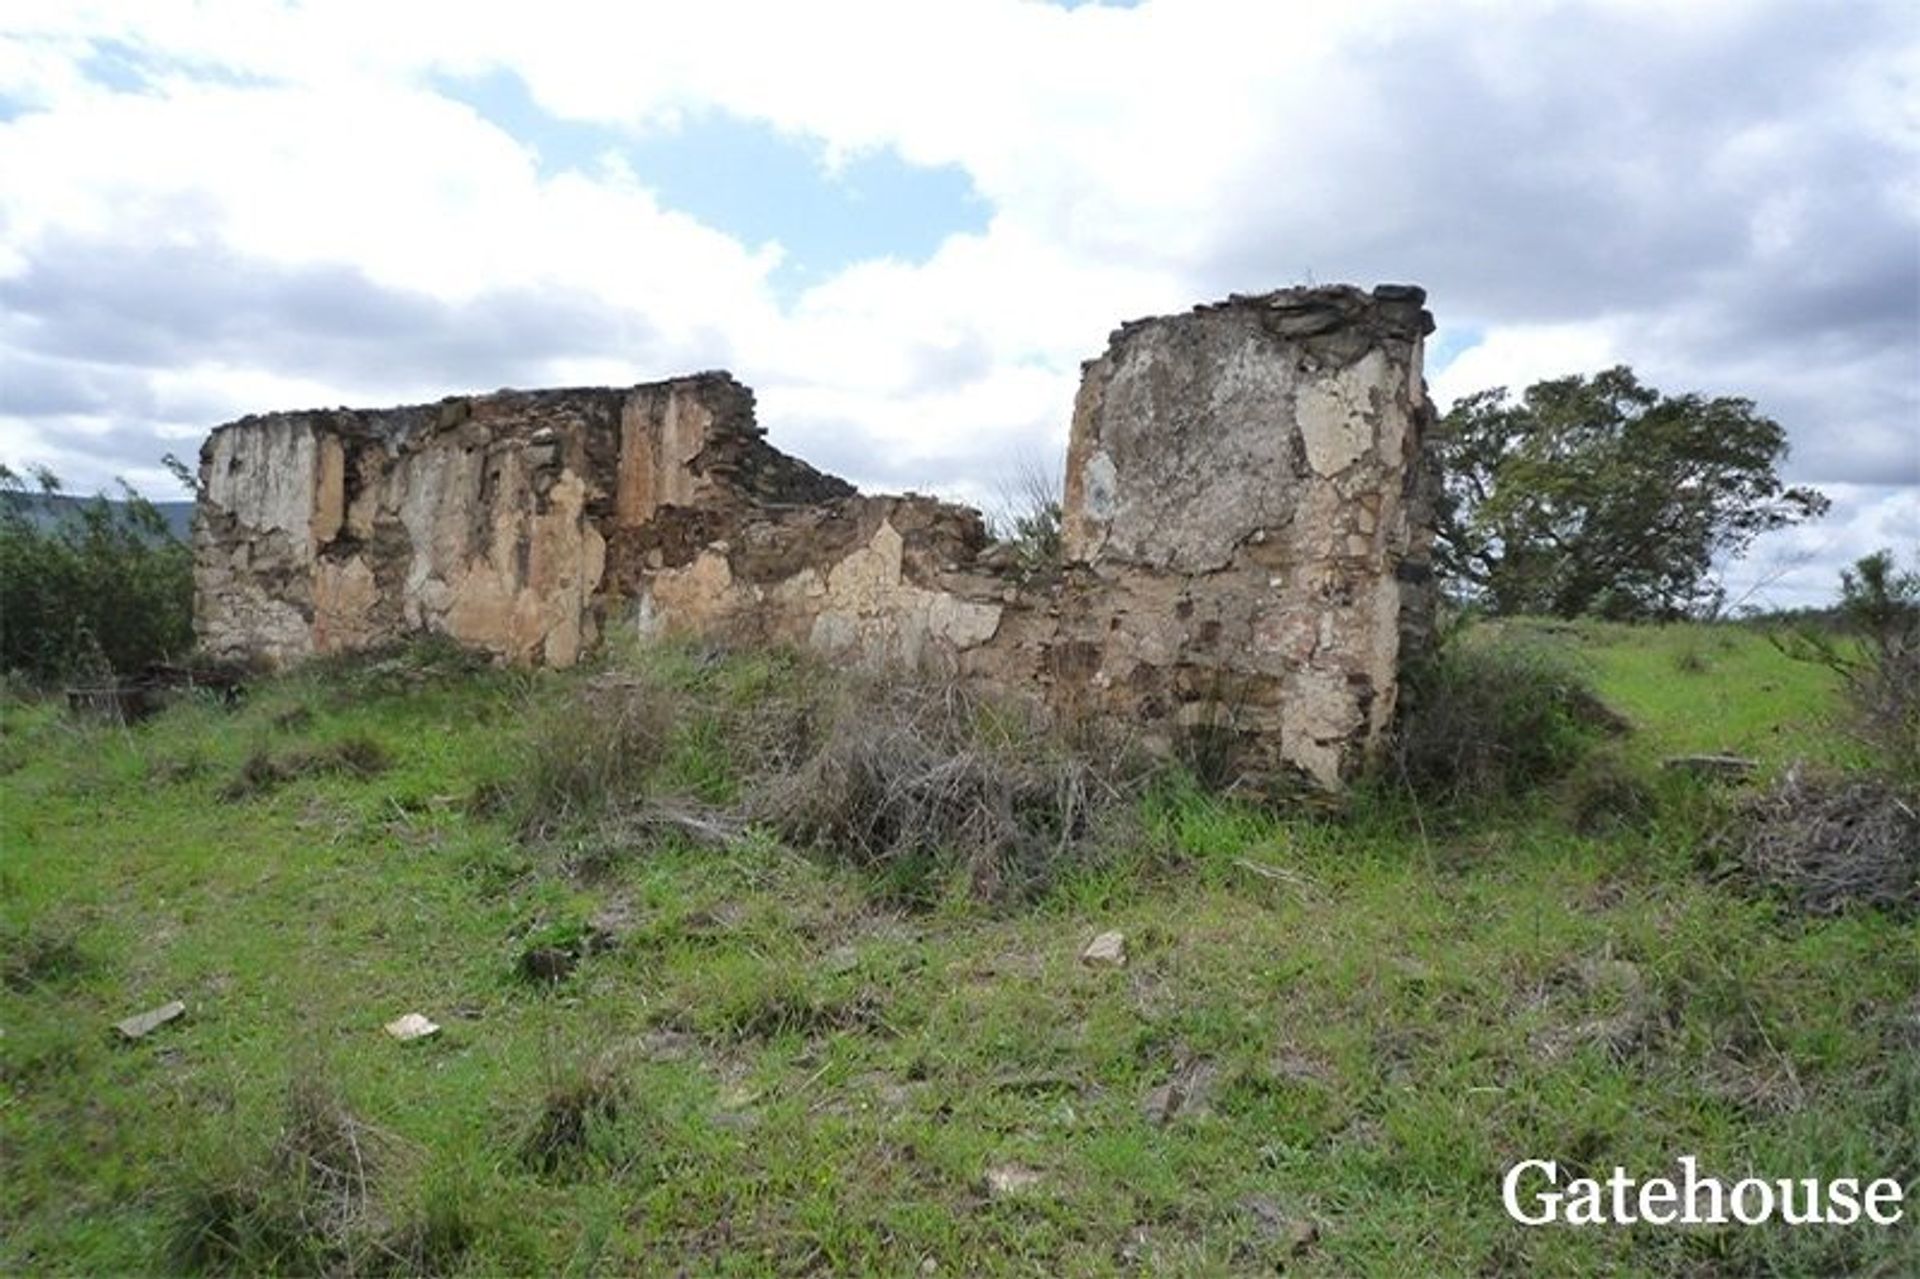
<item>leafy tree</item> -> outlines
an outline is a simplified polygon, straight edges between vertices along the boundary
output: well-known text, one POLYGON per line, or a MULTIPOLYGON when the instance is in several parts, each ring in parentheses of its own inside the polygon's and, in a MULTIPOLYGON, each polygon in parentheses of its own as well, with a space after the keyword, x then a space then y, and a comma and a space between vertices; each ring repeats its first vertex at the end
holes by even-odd
POLYGON ((75 678, 98 679, 135 671, 150 663, 184 653, 191 645, 192 562, 190 549, 171 533, 161 512, 125 484, 121 501, 65 499, 58 478, 43 468, 28 479, 0 464, 0 671, 43 683, 75 678))
POLYGON ((1716 556, 1740 556, 1758 534, 1824 514, 1828 499, 1813 489, 1784 487, 1775 468, 1788 452, 1785 430, 1742 397, 1663 396, 1622 365, 1590 377, 1576 376, 1536 383, 1515 404, 1504 387, 1480 392, 1458 403, 1443 419, 1438 435, 1444 483, 1436 555, 1441 570, 1461 593, 1499 613, 1597 614, 1622 618, 1673 617, 1710 605, 1719 593, 1709 573, 1716 556))

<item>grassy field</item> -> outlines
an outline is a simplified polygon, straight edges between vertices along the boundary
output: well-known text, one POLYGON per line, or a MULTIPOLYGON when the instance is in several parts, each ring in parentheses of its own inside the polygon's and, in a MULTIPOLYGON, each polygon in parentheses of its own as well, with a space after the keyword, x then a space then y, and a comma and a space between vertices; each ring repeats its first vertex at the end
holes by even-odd
MULTIPOLYGON (((1871 914, 1804 920, 1702 873, 1723 801, 1695 784, 1655 776, 1660 755, 1711 750, 1848 763, 1826 676, 1738 628, 1528 627, 1581 660, 1636 730, 1616 751, 1659 801, 1644 818, 1579 835, 1559 794, 1463 816, 1367 795, 1346 816, 1266 814, 1169 781, 1139 801, 1139 845, 1018 905, 983 905, 956 888, 904 903, 896 882, 792 851, 753 828, 719 846, 668 835, 616 838, 589 824, 524 839, 494 796, 540 769, 531 748, 591 674, 425 673, 405 662, 310 672, 258 687, 241 708, 184 704, 135 729, 73 723, 49 703, 9 702, 0 725, 0 1271, 827 1274, 1920 1274, 1920 1231, 1907 1228, 1520 1228, 1502 1214, 1498 1179, 1519 1158, 1659 1175, 1686 1153, 1720 1176, 1920 1176, 1920 943, 1913 924, 1871 914), (112 1022, 176 998, 188 1013, 136 1043, 115 1042, 112 1022), (443 1026, 436 1037, 401 1044, 381 1026, 414 1010, 443 1026), (1091 937, 1124 933, 1125 967, 1080 962, 1091 937), (525 971, 540 948, 583 957, 557 981, 525 971)), ((647 772, 655 793, 720 803, 738 787, 722 712, 808 674, 761 656, 704 665, 669 653, 646 667, 691 707, 647 772)))

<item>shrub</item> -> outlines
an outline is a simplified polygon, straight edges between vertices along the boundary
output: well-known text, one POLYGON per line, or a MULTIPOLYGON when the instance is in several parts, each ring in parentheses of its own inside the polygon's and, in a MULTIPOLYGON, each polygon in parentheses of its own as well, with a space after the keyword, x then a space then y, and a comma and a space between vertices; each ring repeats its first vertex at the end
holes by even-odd
POLYGON ((1920 780, 1920 571, 1900 572, 1891 552, 1884 549, 1862 558, 1842 573, 1842 596, 1835 614, 1843 637, 1805 623, 1771 638, 1789 657, 1826 666, 1841 678, 1858 733, 1890 769, 1910 780, 1920 780))
POLYGON ((627 672, 612 671, 596 676, 566 698, 530 700, 528 732, 515 756, 513 772, 499 783, 489 801, 505 811, 524 839, 541 839, 607 814, 643 796, 649 774, 666 756, 673 737, 678 700, 656 683, 627 672))
POLYGON ((1399 720, 1387 763, 1395 778, 1421 799, 1446 805, 1515 798, 1567 774, 1603 733, 1624 731, 1625 723, 1599 701, 1578 665, 1538 641, 1509 638, 1494 632, 1459 631, 1444 637, 1430 656, 1409 666, 1403 677, 1399 720))
POLYGON ((79 679, 108 681, 186 652, 192 645, 192 566, 190 549, 170 532, 160 511, 125 485, 119 502, 101 496, 79 503, 62 495, 58 478, 43 470, 37 474, 39 493, 29 493, 20 475, 0 465, 0 669, 41 685, 79 679))
POLYGON ((1084 860, 1138 792, 1147 772, 1118 750, 1102 761, 1067 749, 1017 710, 990 702, 958 685, 899 680, 851 681, 813 751, 793 767, 762 778, 748 804, 753 814, 791 842, 878 873, 897 897, 923 905, 955 874, 963 874, 973 893, 982 899, 1017 899, 1044 889, 1069 863, 1084 860))

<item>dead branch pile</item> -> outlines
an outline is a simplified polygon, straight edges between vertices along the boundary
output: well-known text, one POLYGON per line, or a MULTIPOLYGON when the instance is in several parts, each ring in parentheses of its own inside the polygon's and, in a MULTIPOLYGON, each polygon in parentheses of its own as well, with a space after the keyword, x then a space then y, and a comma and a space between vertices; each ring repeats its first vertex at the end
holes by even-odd
POLYGON ((1736 878, 1784 895, 1798 910, 1811 915, 1834 915, 1856 905, 1910 915, 1920 911, 1920 797, 1884 778, 1869 774, 1829 777, 1811 776, 1798 767, 1789 770, 1772 787, 1746 800, 1732 826, 1719 838, 1720 851, 1729 856, 1728 871, 1736 878))

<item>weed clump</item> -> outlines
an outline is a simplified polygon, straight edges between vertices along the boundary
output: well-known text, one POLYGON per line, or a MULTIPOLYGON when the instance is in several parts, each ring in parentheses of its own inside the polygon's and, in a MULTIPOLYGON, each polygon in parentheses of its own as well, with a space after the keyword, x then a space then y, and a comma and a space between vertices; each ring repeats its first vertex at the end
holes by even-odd
POLYGON ((0 985, 16 993, 27 993, 43 987, 56 985, 85 975, 93 967, 93 961, 71 929, 42 922, 30 925, 8 925, 0 935, 0 985))
POLYGON ((1730 826, 1714 843, 1726 860, 1720 870, 1734 879, 1781 894, 1797 911, 1818 916, 1834 915, 1855 907, 1885 910, 1901 918, 1920 913, 1920 793, 1873 773, 1819 778, 1796 768, 1789 769, 1771 788, 1743 802, 1730 826))
POLYGON ((608 671, 536 711, 512 773, 484 787, 475 809, 507 817, 523 841, 540 842, 591 827, 599 838, 642 844, 662 839, 725 847, 758 824, 793 847, 862 868, 881 881, 883 895, 909 905, 929 905, 959 877, 982 899, 1011 900, 1041 890, 1071 861, 1083 861, 1114 832, 1129 799, 1140 794, 1149 771, 1127 752, 1072 749, 1031 716, 949 682, 841 675, 797 654, 775 651, 729 655, 710 646, 695 650, 660 649, 641 668, 608 671))
POLYGON ((495 786, 488 802, 507 814, 523 839, 545 839, 569 827, 606 814, 644 795, 649 774, 667 755, 676 720, 676 700, 657 684, 630 673, 614 671, 593 678, 570 697, 532 705, 529 729, 516 757, 514 771, 495 786))
POLYGON ((1642 829, 1654 819, 1660 805, 1656 789, 1615 751, 1599 750, 1581 759, 1569 772, 1558 789, 1569 827, 1581 834, 1592 836, 1642 829))
POLYGON ((1538 643, 1494 635, 1460 633, 1447 637, 1427 659, 1410 665, 1402 679, 1400 719, 1387 761, 1393 774, 1419 798, 1441 804, 1474 804, 1516 798, 1568 774, 1602 735, 1626 731, 1624 722, 1598 699, 1582 670, 1565 656, 1538 643))
POLYGON ((494 659, 486 652, 465 646, 447 636, 423 634, 409 639, 371 649, 320 657, 306 663, 302 672, 313 677, 339 702, 350 703, 372 698, 402 696, 431 689, 463 685, 495 667, 494 659))
POLYGON ((307 1272, 357 1272, 374 1259, 393 1256, 385 1238, 390 1232, 376 1192, 376 1182, 400 1149, 395 1138, 358 1118, 321 1078, 309 1073, 298 1076, 288 1090, 281 1130, 260 1158, 193 1166, 176 1194, 173 1263, 182 1269, 230 1273, 307 1272))
POLYGON ((880 874, 894 894, 910 904, 927 904, 952 874, 963 874, 973 894, 982 899, 1018 899, 1045 887, 1071 861, 1084 860, 1139 791, 1146 774, 1117 751, 1107 763, 1064 749, 1024 717, 955 685, 876 680, 851 683, 814 750, 792 767, 762 778, 750 802, 751 813, 793 844, 880 874))
POLYGON ((265 748, 256 749, 243 763, 235 776, 221 790, 220 797, 227 802, 237 802, 268 792, 282 785, 304 777, 320 775, 345 775, 364 780, 379 775, 391 766, 391 758, 385 747, 369 736, 355 735, 321 747, 303 747, 276 754, 265 748))
POLYGON ((538 1111, 519 1145, 519 1160, 529 1171, 548 1177, 577 1174, 597 1156, 613 1155, 615 1129, 630 1098, 630 1088, 623 1074, 604 1062, 570 1072, 550 1082, 538 1111))

